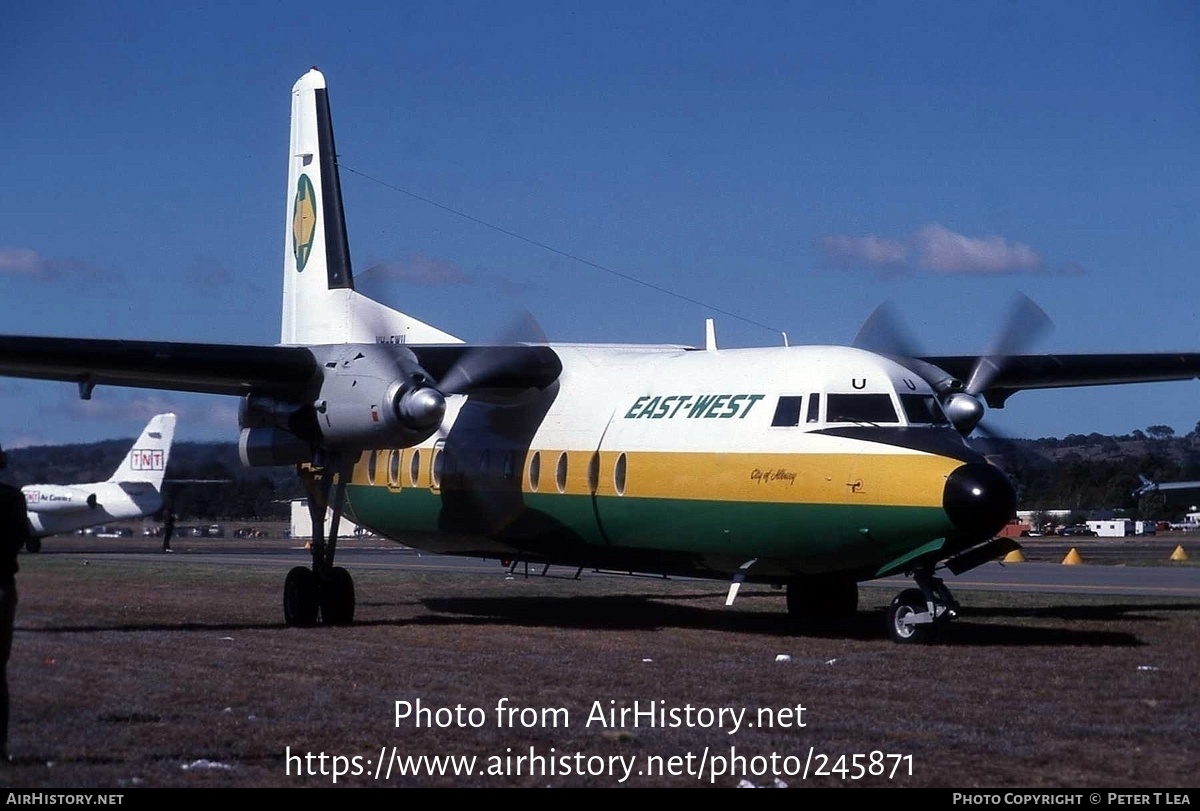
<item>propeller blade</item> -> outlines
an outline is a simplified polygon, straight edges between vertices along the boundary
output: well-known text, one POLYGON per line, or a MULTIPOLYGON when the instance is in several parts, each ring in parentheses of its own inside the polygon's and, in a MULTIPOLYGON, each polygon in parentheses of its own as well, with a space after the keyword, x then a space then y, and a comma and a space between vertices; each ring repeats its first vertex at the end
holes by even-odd
POLYGON ((923 354, 918 343, 904 325, 893 304, 886 300, 878 306, 863 324, 853 342, 854 347, 884 354, 918 357, 923 354))
POLYGON ((545 344, 549 342, 546 333, 534 315, 528 310, 520 306, 517 311, 510 316, 496 343, 503 344, 520 344, 524 343, 539 344, 545 344))
POLYGON ((1004 368, 1011 357, 1025 352, 1043 336, 1054 329, 1053 322, 1040 307, 1024 294, 1017 294, 1010 305, 1009 311, 1000 331, 985 355, 979 358, 966 385, 966 391, 975 397, 981 394, 1004 368))
POLYGON ((441 377, 438 383, 439 390, 446 395, 467 393, 473 389, 485 388, 500 378, 528 368, 531 363, 528 353, 522 351, 525 343, 544 344, 548 342, 541 325, 528 310, 522 308, 509 321, 496 345, 468 348, 441 377))
POLYGON ((544 388, 554 382, 561 372, 561 363, 555 353, 547 346, 517 344, 513 345, 479 346, 467 348, 441 376, 438 383, 439 390, 446 394, 463 394, 484 393, 488 388, 495 387, 517 390, 528 388, 544 388))

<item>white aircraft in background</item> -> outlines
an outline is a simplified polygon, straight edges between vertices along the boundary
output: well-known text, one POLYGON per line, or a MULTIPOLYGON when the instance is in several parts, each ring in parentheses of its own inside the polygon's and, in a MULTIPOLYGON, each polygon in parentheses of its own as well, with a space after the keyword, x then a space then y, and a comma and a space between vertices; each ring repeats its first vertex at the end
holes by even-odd
POLYGON ((40 551, 42 538, 105 524, 111 521, 134 519, 155 514, 163 508, 162 488, 176 425, 176 414, 164 413, 152 417, 119 466, 107 481, 68 485, 40 484, 25 485, 21 489, 25 497, 33 537, 27 544, 28 552, 40 551))
POLYGON ((908 573, 916 585, 899 593, 885 614, 888 633, 898 642, 924 641, 959 609, 938 572, 962 572, 1006 554, 1016 543, 994 537, 1015 513, 1016 494, 1007 476, 966 443, 985 411, 1024 389, 1194 379, 1200 372, 1198 353, 1018 355, 1045 315, 1028 301, 984 355, 927 356, 907 347, 881 317, 853 346, 785 346, 720 350, 711 334, 703 349, 677 345, 562 344, 473 345, 355 291, 325 77, 314 68, 293 86, 280 344, 267 346, 0 335, 0 375, 74 382, 85 399, 100 384, 239 396, 240 455, 247 466, 296 466, 308 491, 314 531, 310 566, 293 567, 284 584, 283 612, 288 625, 347 624, 354 616, 354 586, 348 570, 333 565, 342 508, 360 526, 403 543, 437 552, 512 561, 720 579, 730 583, 728 603, 742 581, 787 586, 787 611, 804 622, 846 618, 857 613, 859 582, 908 573))

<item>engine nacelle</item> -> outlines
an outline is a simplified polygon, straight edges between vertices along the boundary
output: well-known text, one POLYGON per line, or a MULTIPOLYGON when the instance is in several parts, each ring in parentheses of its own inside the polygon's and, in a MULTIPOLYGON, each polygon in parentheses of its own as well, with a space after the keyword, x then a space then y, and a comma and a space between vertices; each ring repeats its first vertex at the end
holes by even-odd
POLYGON ((332 448, 365 449, 384 447, 408 447, 422 442, 434 433, 440 425, 445 412, 445 399, 430 376, 417 362, 411 352, 400 347, 379 345, 350 345, 337 348, 336 358, 320 358, 324 370, 324 377, 318 398, 313 404, 315 423, 323 445, 332 448))
POLYGON ((266 397, 248 396, 242 400, 239 412, 240 437, 239 452, 245 466, 291 465, 312 460, 318 449, 352 453, 375 448, 413 446, 430 437, 441 424, 447 401, 409 349, 392 345, 343 345, 312 348, 323 370, 322 386, 315 401, 302 403, 281 401, 266 397))
POLYGON ((22 489, 28 511, 41 514, 80 512, 94 509, 97 505, 97 494, 76 487, 53 485, 40 485, 22 489))
POLYGON ((313 445, 289 432, 271 427, 245 428, 241 431, 239 441, 239 454, 244 467, 259 467, 293 465, 313 461, 313 445))

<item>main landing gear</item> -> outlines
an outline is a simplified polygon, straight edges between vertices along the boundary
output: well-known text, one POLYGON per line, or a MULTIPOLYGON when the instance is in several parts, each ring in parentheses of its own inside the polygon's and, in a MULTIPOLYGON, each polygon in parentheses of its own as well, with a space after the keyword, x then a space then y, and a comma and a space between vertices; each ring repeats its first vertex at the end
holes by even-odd
POLYGON ((285 624, 295 627, 310 627, 320 623, 328 625, 352 625, 355 608, 354 580, 345 568, 334 566, 338 529, 345 498, 345 487, 352 469, 351 465, 318 467, 310 465, 300 465, 298 472, 307 493, 313 535, 311 547, 312 567, 297 566, 290 570, 285 580, 283 602, 285 624), (326 518, 330 504, 333 512, 326 527, 326 518), (332 490, 332 505, 329 499, 332 490))
POLYGON ((933 576, 933 565, 926 565, 914 572, 913 576, 918 588, 910 588, 901 592, 891 601, 886 614, 886 627, 891 639, 898 643, 928 643, 934 640, 940 629, 958 614, 959 606, 940 577, 933 576))

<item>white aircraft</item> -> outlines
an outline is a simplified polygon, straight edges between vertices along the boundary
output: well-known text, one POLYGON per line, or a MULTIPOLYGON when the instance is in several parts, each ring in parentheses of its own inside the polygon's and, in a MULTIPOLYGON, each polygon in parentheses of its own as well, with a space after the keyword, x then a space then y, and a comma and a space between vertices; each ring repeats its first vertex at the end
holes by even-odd
POLYGON ((176 414, 164 413, 152 417, 113 475, 107 481, 67 485, 33 484, 22 487, 33 537, 26 545, 30 552, 39 552, 44 537, 101 525, 113 521, 139 518, 157 513, 163 507, 162 486, 175 430, 176 414))
POLYGON ((1136 499, 1154 493, 1162 493, 1168 502, 1174 502, 1194 504, 1200 494, 1200 480, 1165 482, 1156 482, 1139 473, 1139 486, 1132 491, 1132 496, 1136 499))
POLYGON ((313 523, 312 566, 293 568, 284 585, 284 617, 290 625, 350 623, 354 613, 354 581, 335 561, 337 524, 344 509, 363 528, 431 551, 518 561, 729 580, 731 601, 742 581, 786 585, 788 611, 802 621, 842 618, 857 612, 858 582, 907 572, 916 585, 899 593, 885 614, 888 633, 897 641, 925 640, 959 608, 937 572, 962 572, 1015 548, 993 536, 1014 514, 1016 498, 1008 478, 965 442, 986 410, 1022 389, 1190 379, 1200 374, 1200 354, 1017 355, 1040 312, 1027 302, 986 356, 923 356, 904 346, 881 315, 859 343, 875 347, 800 346, 719 350, 711 336, 702 350, 680 345, 472 344, 358 294, 354 286, 325 77, 314 68, 293 86, 280 345, 251 346, 0 336, 0 374, 75 382, 86 399, 99 384, 239 395, 242 461, 247 465, 296 465, 309 492, 313 523))

